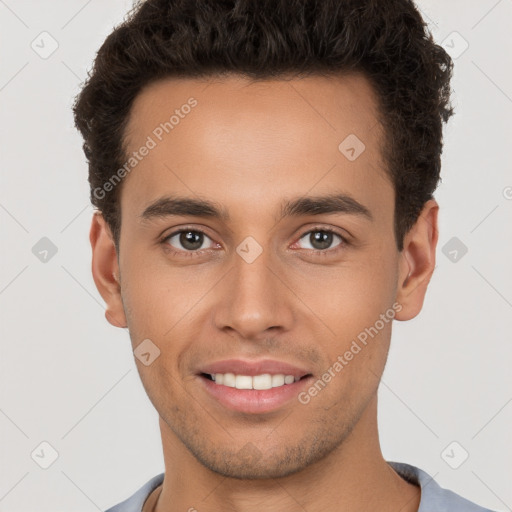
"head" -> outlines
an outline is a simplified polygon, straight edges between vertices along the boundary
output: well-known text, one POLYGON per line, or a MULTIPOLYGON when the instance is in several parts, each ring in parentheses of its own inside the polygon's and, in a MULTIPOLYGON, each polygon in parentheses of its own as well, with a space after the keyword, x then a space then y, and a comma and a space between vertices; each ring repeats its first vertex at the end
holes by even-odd
POLYGON ((144 0, 106 39, 74 107, 76 124, 84 138, 92 202, 97 209, 91 229, 94 280, 107 305, 107 319, 114 325, 129 328, 133 349, 148 338, 161 352, 149 366, 137 363, 143 384, 165 427, 206 467, 225 475, 262 478, 293 473, 328 455, 343 443, 373 405, 390 343, 392 319, 407 320, 419 314, 435 263, 438 207, 433 195, 440 178, 443 124, 452 114, 449 98, 452 63, 445 51, 435 44, 412 1, 292 0, 282 1, 144 0), (207 396, 198 370, 211 362, 237 357, 279 359, 307 369, 315 382, 331 369, 330 383, 311 399, 311 392, 277 410, 263 414, 242 414, 228 410, 207 396), (347 350, 354 354, 338 372, 332 367, 347 350), (246 462, 248 441, 259 454, 249 466, 246 462))

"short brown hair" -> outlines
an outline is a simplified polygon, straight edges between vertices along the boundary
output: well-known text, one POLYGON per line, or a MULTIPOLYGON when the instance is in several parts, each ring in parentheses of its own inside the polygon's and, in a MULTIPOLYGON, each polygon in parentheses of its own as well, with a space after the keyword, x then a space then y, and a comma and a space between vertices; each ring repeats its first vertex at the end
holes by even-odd
POLYGON ((403 238, 416 221, 426 201, 432 198, 440 177, 442 145, 442 121, 446 122, 453 113, 449 100, 453 62, 443 48, 437 45, 412 0, 246 0, 144 0, 139 2, 107 38, 97 53, 93 68, 74 104, 75 123, 84 138, 83 148, 88 162, 92 204, 100 210, 111 229, 118 249, 120 232, 120 184, 100 196, 96 193, 126 160, 123 135, 134 99, 144 86, 159 79, 171 76, 197 78, 230 73, 240 74, 255 80, 297 75, 362 72, 376 89, 386 139, 382 152, 395 192, 394 230, 398 251, 403 250, 403 238))

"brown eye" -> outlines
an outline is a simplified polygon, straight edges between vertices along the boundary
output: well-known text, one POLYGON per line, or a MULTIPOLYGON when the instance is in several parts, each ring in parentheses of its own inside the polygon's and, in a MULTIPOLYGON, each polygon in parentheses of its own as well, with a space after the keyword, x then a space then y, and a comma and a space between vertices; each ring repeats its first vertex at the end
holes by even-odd
POLYGON ((322 229, 318 229, 309 231, 302 236, 300 240, 304 240, 310 245, 303 248, 315 250, 324 251, 331 249, 340 245, 345 241, 342 236, 330 230, 322 229), (336 237, 341 241, 334 246, 332 245, 336 237))
POLYGON ((166 237, 165 242, 172 246, 174 249, 188 251, 197 251, 201 249, 204 249, 203 244, 206 238, 209 239, 203 232, 194 230, 180 230, 166 237))

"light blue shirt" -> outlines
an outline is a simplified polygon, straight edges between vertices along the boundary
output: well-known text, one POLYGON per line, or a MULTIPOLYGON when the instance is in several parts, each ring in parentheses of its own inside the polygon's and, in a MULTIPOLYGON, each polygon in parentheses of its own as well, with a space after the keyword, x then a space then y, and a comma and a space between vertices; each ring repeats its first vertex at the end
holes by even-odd
MULTIPOLYGON (((414 466, 404 463, 388 462, 398 474, 411 483, 418 485, 421 489, 421 497, 418 512, 493 512, 488 509, 479 506, 467 500, 454 492, 442 488, 424 471, 414 466)), ((142 512, 143 505, 151 492, 163 482, 164 476, 163 472, 148 481, 137 491, 127 499, 107 510, 106 512, 142 512)))

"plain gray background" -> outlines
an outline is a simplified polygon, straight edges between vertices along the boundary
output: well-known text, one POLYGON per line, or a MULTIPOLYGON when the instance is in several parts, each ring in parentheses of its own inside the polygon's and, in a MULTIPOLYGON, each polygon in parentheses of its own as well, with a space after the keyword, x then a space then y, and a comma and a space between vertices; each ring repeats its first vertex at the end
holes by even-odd
MULTIPOLYGON (((81 148, 82 141, 73 126, 71 105, 100 45, 132 5, 130 0, 0 0, 0 126, 1 148, 0 221, 1 257, 0 274, 1 356, 0 379, 0 512, 101 511, 132 494, 148 479, 164 470, 157 416, 140 383, 127 331, 110 326, 104 318, 104 306, 91 277, 88 233, 91 217, 86 164, 81 148), (52 449, 59 455, 46 470, 40 466, 51 462, 52 449), (40 260, 42 250, 48 250, 45 261, 40 260)), ((392 347, 380 391, 380 427, 383 452, 387 459, 411 463, 427 471, 441 484, 491 509, 512 511, 512 381, 511 377, 512 283, 512 179, 510 151, 512 144, 511 0, 451 1, 425 0, 418 3, 438 43, 443 44, 455 59, 453 103, 457 112, 445 129, 442 182, 435 196, 440 205, 440 234, 436 267, 421 315, 409 322, 394 322, 392 347)))

